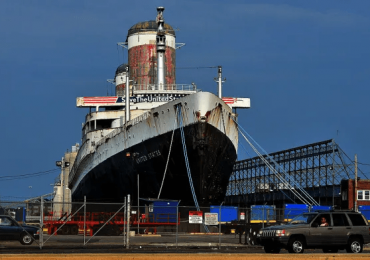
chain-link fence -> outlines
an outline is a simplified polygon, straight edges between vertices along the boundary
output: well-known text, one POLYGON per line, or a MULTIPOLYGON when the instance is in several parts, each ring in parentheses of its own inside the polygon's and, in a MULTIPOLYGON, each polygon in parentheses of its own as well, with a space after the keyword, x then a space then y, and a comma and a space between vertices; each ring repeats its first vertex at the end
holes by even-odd
MULTIPOLYGON (((254 205, 247 208, 231 206, 217 205, 202 207, 198 210, 193 206, 182 206, 176 201, 152 200, 141 200, 139 205, 132 205, 127 198, 121 203, 101 203, 93 202, 57 203, 41 199, 37 201, 20 202, 0 201, 0 234, 3 248, 18 248, 25 244, 30 247, 49 248, 66 248, 117 247, 121 248, 150 247, 180 247, 203 248, 243 247, 256 245, 257 235, 261 228, 287 222, 302 213, 313 210, 302 205, 280 208, 269 205, 254 205)), ((362 213, 366 216, 370 211, 364 208, 362 213)))

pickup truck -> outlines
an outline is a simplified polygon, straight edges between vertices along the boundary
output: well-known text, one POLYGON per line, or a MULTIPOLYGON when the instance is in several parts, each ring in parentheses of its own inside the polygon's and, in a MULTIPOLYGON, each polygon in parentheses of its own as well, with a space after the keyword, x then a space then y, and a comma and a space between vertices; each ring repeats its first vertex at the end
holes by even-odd
POLYGON ((292 253, 303 253, 305 249, 314 248, 322 249, 324 253, 334 253, 340 250, 345 250, 350 253, 362 253, 364 244, 370 243, 370 227, 364 216, 358 212, 350 211, 326 211, 324 212, 312 212, 299 215, 284 225, 271 226, 260 230, 257 236, 257 243, 263 246, 266 253, 279 253, 282 247, 292 253))

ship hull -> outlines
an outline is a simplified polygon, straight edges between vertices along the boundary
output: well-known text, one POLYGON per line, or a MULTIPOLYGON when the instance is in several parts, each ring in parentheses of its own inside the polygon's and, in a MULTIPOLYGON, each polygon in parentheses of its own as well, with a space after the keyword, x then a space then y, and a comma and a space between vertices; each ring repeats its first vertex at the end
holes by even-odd
MULTIPOLYGON (((174 133, 170 132, 143 142, 120 152, 101 163, 87 174, 73 194, 73 201, 81 201, 85 195, 91 201, 122 202, 125 196, 129 193, 135 201, 137 197, 137 182, 139 178, 139 193, 141 198, 157 198, 159 193, 170 148, 171 147, 171 153, 160 197, 162 199, 181 200, 183 204, 190 205, 194 204, 187 171, 180 130, 176 129, 174 133), (172 134, 174 135, 172 146, 171 141, 172 134)), ((216 128, 209 124, 199 122, 184 128, 186 148, 194 189, 200 205, 218 204, 224 198, 229 177, 236 159, 236 150, 229 138, 216 128), (199 140, 199 136, 206 137, 199 140)))
MULTIPOLYGON (((234 115, 230 107, 212 93, 200 92, 165 104, 155 108, 116 129, 96 142, 86 140, 79 151, 69 177, 69 187, 72 192, 72 201, 82 201, 85 195, 88 201, 121 202, 128 193, 136 201, 138 184, 137 180, 139 175, 139 198, 157 198, 159 193, 166 167, 167 157, 169 159, 160 199, 182 200, 182 204, 193 205, 194 203, 185 162, 185 157, 179 126, 183 126, 187 155, 196 197, 201 205, 218 204, 224 199, 228 182, 237 154, 238 133, 234 115)), ((99 136, 102 132, 96 131, 93 135, 99 136)))

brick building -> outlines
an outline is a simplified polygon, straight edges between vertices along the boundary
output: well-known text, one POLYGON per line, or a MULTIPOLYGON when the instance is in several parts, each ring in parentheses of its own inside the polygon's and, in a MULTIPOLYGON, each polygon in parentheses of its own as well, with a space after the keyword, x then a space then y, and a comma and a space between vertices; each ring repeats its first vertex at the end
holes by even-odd
POLYGON ((355 194, 355 181, 354 179, 350 179, 348 180, 342 180, 341 185, 341 193, 342 201, 341 208, 344 209, 354 209, 355 199, 356 197, 357 199, 357 206, 370 206, 370 180, 363 180, 359 179, 357 182, 357 191, 355 194))

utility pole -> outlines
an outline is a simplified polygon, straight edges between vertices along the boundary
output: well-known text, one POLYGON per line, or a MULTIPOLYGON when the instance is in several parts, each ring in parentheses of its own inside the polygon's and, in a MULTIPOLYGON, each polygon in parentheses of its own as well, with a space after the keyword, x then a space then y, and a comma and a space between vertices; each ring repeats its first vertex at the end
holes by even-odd
POLYGON ((126 245, 126 249, 129 249, 130 232, 130 209, 131 211, 130 206, 130 194, 128 194, 127 197, 127 218, 126 220, 127 224, 126 235, 127 233, 126 240, 127 238, 126 245))
POLYGON ((358 210, 357 199, 357 179, 358 174, 357 169, 358 171, 357 160, 357 154, 355 154, 355 181, 354 196, 354 209, 357 213, 358 210))
POLYGON ((44 217, 44 198, 42 195, 40 198, 40 224, 39 241, 39 246, 41 250, 43 246, 43 229, 44 223, 43 225, 44 217))

